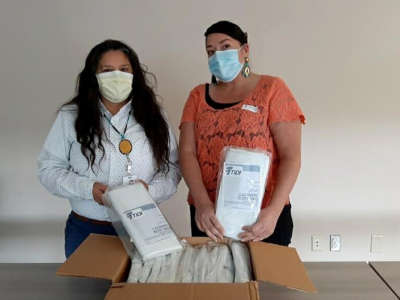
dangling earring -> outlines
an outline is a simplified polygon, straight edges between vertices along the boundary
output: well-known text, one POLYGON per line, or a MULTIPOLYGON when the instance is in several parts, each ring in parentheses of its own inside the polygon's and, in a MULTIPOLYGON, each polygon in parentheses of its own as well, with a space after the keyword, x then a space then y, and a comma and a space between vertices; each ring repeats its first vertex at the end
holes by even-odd
POLYGON ((249 59, 247 56, 245 59, 244 67, 243 65, 242 73, 243 77, 247 78, 248 76, 249 78, 250 72, 249 59))

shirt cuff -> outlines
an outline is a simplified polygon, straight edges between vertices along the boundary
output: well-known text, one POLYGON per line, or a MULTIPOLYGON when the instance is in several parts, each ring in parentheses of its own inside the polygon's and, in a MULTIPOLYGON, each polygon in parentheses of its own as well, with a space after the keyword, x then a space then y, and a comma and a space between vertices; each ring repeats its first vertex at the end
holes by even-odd
POLYGON ((81 188, 82 193, 81 197, 84 199, 91 200, 93 200, 93 186, 96 181, 92 179, 86 179, 82 181, 81 186, 82 184, 82 190, 81 188))

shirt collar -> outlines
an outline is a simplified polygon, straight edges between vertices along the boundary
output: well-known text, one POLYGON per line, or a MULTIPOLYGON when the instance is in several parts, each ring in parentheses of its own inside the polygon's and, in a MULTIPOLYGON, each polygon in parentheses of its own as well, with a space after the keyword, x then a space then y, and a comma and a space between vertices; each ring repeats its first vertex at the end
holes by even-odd
POLYGON ((99 100, 101 113, 104 113, 109 119, 118 118, 118 119, 121 118, 126 117, 131 110, 131 104, 132 100, 130 100, 114 115, 111 114, 105 106, 101 100, 99 100))

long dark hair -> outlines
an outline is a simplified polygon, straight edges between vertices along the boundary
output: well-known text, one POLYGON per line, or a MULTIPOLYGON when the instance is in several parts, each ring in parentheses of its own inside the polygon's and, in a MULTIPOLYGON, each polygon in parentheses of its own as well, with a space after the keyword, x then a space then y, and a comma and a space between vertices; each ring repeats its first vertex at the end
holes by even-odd
POLYGON ((73 104, 77 105, 77 117, 75 123, 75 128, 77 135, 77 140, 81 145, 81 150, 92 170, 96 157, 96 149, 100 148, 103 158, 105 150, 102 142, 103 130, 101 113, 100 108, 100 95, 99 88, 96 76, 96 70, 103 55, 108 51, 115 50, 123 52, 129 60, 132 67, 134 76, 132 84, 132 91, 129 97, 132 101, 132 114, 136 120, 143 128, 151 146, 155 160, 157 164, 158 171, 168 172, 169 152, 169 132, 167 123, 162 114, 154 92, 150 85, 147 68, 141 65, 137 55, 134 50, 127 45, 117 40, 106 40, 93 48, 89 53, 86 59, 84 68, 78 76, 76 87, 76 96, 70 101, 64 104, 62 107, 73 104))

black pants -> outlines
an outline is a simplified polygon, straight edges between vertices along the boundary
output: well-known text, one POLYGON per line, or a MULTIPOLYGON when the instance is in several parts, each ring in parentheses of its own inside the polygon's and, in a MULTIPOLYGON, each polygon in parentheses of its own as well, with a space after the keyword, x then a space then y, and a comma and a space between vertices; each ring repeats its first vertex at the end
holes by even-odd
MULTIPOLYGON (((284 246, 288 246, 291 241, 293 229, 293 223, 291 213, 291 205, 289 204, 284 207, 280 216, 278 219, 274 233, 266 239, 262 240, 265 242, 276 244, 284 246)), ((200 231, 195 221, 195 207, 192 205, 190 205, 191 227, 192 232, 192 236, 207 236, 204 232, 200 231)))
POLYGON ((66 223, 65 232, 65 255, 67 259, 79 246, 91 233, 101 234, 108 235, 117 235, 112 225, 100 225, 87 222, 81 220, 71 213, 68 218, 66 223))

